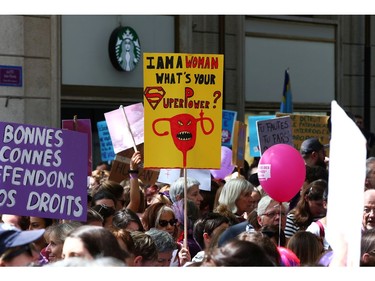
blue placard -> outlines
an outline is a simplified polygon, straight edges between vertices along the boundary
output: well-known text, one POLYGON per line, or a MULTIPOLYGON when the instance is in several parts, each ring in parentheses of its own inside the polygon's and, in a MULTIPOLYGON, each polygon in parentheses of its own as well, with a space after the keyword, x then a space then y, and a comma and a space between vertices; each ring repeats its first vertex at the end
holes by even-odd
POLYGON ((222 146, 225 146, 230 148, 232 147, 233 139, 233 134, 235 122, 237 118, 237 111, 223 110, 222 113, 222 146))
POLYGON ((102 161, 111 161, 115 159, 115 154, 114 150, 109 131, 107 125, 106 121, 99 121, 98 123, 97 121, 98 134, 100 143, 101 157, 102 161))
POLYGON ((250 156, 253 157, 259 157, 261 156, 258 138, 258 136, 257 126, 256 122, 262 120, 266 120, 271 119, 277 117, 274 115, 265 115, 261 116, 248 116, 249 140, 250 156))

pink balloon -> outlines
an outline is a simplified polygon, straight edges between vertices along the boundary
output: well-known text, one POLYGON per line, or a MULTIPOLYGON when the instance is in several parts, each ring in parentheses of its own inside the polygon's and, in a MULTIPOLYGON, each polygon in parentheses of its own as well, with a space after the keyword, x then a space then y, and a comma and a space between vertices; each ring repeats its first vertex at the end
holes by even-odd
POLYGON ((305 180, 306 172, 305 164, 300 152, 290 145, 286 144, 276 144, 267 149, 261 157, 258 166, 258 176, 260 184, 266 193, 273 199, 279 202, 288 202, 299 192, 305 180))
POLYGON ((224 178, 232 173, 235 167, 236 166, 232 165, 232 150, 229 148, 225 146, 222 146, 221 149, 221 168, 217 170, 210 170, 210 171, 212 175, 215 179, 224 179, 224 178))

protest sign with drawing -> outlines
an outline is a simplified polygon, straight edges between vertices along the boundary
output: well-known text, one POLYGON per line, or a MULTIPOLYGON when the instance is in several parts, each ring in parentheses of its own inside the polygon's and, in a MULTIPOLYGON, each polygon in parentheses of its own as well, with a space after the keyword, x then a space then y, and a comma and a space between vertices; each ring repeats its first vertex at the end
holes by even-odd
MULTIPOLYGON (((144 163, 144 168, 183 168, 185 181, 187 177, 187 169, 219 169, 221 164, 222 111, 224 56, 220 54, 192 54, 144 53, 143 59, 144 81, 144 106, 145 110, 144 123, 145 132, 144 163)), ((187 223, 184 223, 184 237, 187 237, 187 223)), ((184 221, 187 222, 187 208, 184 208, 184 221)), ((187 204, 186 185, 184 191, 184 203, 187 204)), ((184 247, 187 247, 187 239, 184 239, 184 247)))
POLYGON ((87 217, 87 170, 88 148, 87 134, 75 131, 43 127, 21 124, 0 122, 0 139, 1 143, 0 156, 0 213, 4 213, 29 216, 86 221, 87 217))
POLYGON ((190 54, 144 53, 144 100, 145 116, 144 120, 145 126, 145 167, 154 168, 199 168, 203 169, 220 168, 220 158, 222 127, 222 112, 224 56, 216 54, 190 54))

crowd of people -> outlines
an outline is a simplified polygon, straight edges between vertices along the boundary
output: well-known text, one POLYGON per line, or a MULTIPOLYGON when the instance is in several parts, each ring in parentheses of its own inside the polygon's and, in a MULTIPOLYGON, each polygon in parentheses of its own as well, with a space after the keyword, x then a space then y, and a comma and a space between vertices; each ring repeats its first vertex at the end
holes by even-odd
MULTIPOLYGON (((54 220, 48 218, 2 214, 0 226, 0 266, 151 266, 184 267, 261 266, 330 266, 335 256, 326 235, 327 229, 326 216, 328 205, 328 160, 325 146, 316 138, 309 138, 302 143, 300 151, 306 167, 306 179, 300 190, 290 202, 277 202, 264 191, 257 178, 257 165, 259 158, 239 171, 235 170, 224 179, 211 178, 211 191, 200 190, 200 183, 196 178, 182 177, 170 184, 158 183, 147 186, 137 176, 143 160, 141 152, 136 151, 130 159, 129 178, 119 183, 109 180, 110 167, 101 164, 93 173, 88 191, 87 221, 54 220)), ((363 186, 364 194, 361 251, 359 265, 364 266, 375 266, 375 158, 370 156, 366 163, 366 178, 363 186)))

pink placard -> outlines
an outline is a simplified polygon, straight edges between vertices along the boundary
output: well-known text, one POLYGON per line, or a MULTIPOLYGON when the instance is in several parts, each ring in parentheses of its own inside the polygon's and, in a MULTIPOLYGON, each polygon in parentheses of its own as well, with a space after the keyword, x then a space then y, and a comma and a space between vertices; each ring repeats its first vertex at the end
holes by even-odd
POLYGON ((144 109, 142 103, 135 104, 120 108, 106 113, 104 113, 108 128, 111 138, 115 154, 133 147, 140 144, 144 142, 144 109))

